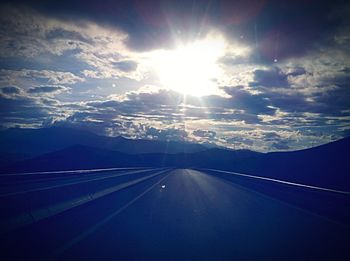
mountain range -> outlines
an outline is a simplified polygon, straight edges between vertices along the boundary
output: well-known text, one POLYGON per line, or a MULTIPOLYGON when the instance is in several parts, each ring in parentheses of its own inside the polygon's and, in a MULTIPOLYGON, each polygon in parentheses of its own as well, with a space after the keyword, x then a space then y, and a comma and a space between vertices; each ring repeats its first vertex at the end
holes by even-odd
POLYGON ((247 150, 230 150, 217 147, 208 147, 204 145, 184 142, 149 140, 134 140, 121 137, 109 137, 101 136, 85 131, 57 127, 55 128, 31 129, 10 129, 0 132, 0 169, 2 173, 83 169, 117 167, 151 167, 204 168, 220 169, 297 182, 341 189, 350 189, 350 157, 348 151, 350 147, 350 138, 346 138, 327 144, 316 147, 298 151, 261 153, 247 150))
POLYGON ((206 150, 209 147, 203 145, 185 142, 166 141, 156 140, 128 139, 121 136, 115 137, 100 136, 87 131, 60 127, 53 127, 49 128, 33 129, 11 128, 0 132, 0 164, 3 163, 13 162, 24 159, 32 158, 43 154, 65 149, 72 146, 80 145, 130 154, 165 153, 167 154, 182 153, 192 153, 206 150))

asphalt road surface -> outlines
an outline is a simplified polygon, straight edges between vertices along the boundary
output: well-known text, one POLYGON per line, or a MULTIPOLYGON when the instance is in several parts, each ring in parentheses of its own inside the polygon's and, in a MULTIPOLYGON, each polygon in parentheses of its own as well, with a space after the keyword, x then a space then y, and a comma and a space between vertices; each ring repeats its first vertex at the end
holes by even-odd
POLYGON ((48 173, 4 176, 0 176, 0 218, 1 260, 350 260, 350 226, 344 224, 264 193, 249 186, 249 182, 243 185, 213 173, 186 169, 115 169, 94 172, 48 173))

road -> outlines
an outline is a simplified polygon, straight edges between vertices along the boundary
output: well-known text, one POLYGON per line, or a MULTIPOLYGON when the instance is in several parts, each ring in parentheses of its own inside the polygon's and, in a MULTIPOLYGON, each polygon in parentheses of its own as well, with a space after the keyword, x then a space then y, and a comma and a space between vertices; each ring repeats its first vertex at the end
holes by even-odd
POLYGON ((350 227, 334 221, 259 191, 212 173, 187 169, 115 169, 110 171, 82 173, 63 173, 6 177, 0 177, 1 236, 1 260, 302 260, 350 260, 350 227))

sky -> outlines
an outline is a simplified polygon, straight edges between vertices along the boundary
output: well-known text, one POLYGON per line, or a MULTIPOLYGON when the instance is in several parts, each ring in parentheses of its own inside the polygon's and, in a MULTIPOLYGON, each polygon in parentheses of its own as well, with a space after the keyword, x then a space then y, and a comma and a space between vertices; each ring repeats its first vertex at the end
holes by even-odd
POLYGON ((139 0, 119 1, 110 0, 102 1, 77 0, 47 1, 16 1, 2 1, 0 11, 0 128, 38 128, 56 126, 84 129, 103 135, 150 139, 187 141, 208 144, 214 144, 235 149, 249 149, 259 151, 280 151, 301 149, 318 145, 349 136, 350 132, 350 5, 343 1, 315 1, 311 0, 277 1, 260 0, 230 1, 179 0, 175 1, 143 1, 139 0))

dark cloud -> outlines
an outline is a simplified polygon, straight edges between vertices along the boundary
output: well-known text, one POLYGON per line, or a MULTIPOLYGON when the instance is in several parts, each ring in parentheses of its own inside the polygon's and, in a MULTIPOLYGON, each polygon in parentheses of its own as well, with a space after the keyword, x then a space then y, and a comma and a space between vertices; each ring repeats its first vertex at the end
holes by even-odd
POLYGON ((286 150, 290 149, 289 142, 285 140, 280 140, 277 142, 273 142, 271 145, 272 148, 279 150, 286 150))
POLYGON ((157 92, 147 93, 149 92, 132 92, 126 95, 125 99, 120 101, 116 100, 112 100, 101 102, 89 102, 87 105, 109 114, 112 110, 114 114, 117 112, 121 114, 130 116, 143 115, 143 117, 158 116, 164 117, 164 121, 181 121, 185 119, 197 119, 206 118, 218 121, 229 121, 234 120, 239 121, 243 121, 247 123, 258 123, 261 121, 257 115, 264 114, 273 115, 276 110, 268 107, 269 103, 266 98, 257 95, 253 95, 239 87, 226 87, 227 92, 233 97, 227 98, 215 95, 200 97, 202 98, 187 96, 185 100, 183 95, 170 90, 160 90, 157 92), (205 107, 202 107, 204 103, 205 107))
POLYGON ((278 133, 274 132, 266 132, 264 133, 263 134, 263 139, 266 141, 275 141, 281 139, 281 137, 278 133))
POLYGON ((350 137, 350 129, 345 129, 347 130, 343 130, 342 133, 344 137, 350 137))
POLYGON ((145 135, 148 137, 152 137, 153 139, 166 140, 185 140, 185 139, 188 135, 188 134, 185 130, 177 128, 171 128, 159 129, 152 127, 146 127, 146 131, 145 135))
MULTIPOLYGON (((179 34, 184 38, 192 38, 212 25, 226 29, 227 32, 238 31, 242 34, 250 45, 254 46, 257 40, 261 43, 259 48, 263 57, 271 61, 277 57, 281 59, 295 55, 300 55, 311 48, 340 23, 339 19, 334 19, 328 14, 333 10, 339 8, 344 1, 318 1, 314 0, 302 1, 252 0, 246 1, 230 0, 208 1, 210 0, 186 1, 157 0, 143 1, 136 0, 132 1, 120 0, 97 1, 63 0, 58 2, 41 0, 37 1, 11 0, 11 4, 20 4, 29 6, 52 16, 73 20, 79 18, 91 20, 120 28, 129 33, 128 43, 130 47, 141 50, 162 46, 171 46, 174 33, 179 34)), ((65 36, 65 32, 57 32, 53 36, 65 36)))
POLYGON ((231 96, 230 101, 231 108, 242 109, 246 111, 244 112, 255 114, 263 114, 272 115, 275 113, 275 109, 270 107, 271 103, 268 98, 263 95, 259 94, 253 94, 246 90, 245 90, 243 86, 234 86, 232 87, 223 87, 224 91, 231 96))
POLYGON ((13 86, 10 86, 6 87, 2 87, 1 90, 2 93, 11 95, 12 94, 19 94, 21 89, 17 87, 13 86))
MULTIPOLYGON (((229 110, 227 106, 234 103, 229 102, 222 107, 220 102, 225 101, 230 99, 217 96, 212 96, 202 97, 201 100, 206 103, 206 108, 197 107, 198 98, 187 96, 185 104, 182 95, 170 90, 160 90, 157 92, 132 92, 126 95, 123 100, 112 100, 101 102, 87 102, 85 108, 81 108, 67 119, 70 123, 88 125, 89 128, 115 128, 114 124, 118 124, 121 120, 116 119, 116 115, 123 118, 127 118, 131 121, 137 121, 146 127, 152 120, 160 123, 163 129, 167 129, 166 124, 178 124, 183 125, 185 120, 190 121, 205 119, 221 122, 234 121, 242 121, 255 124, 261 121, 256 115, 239 111, 233 112, 229 110)), ((137 130, 142 137, 149 135, 153 138, 167 139, 176 135, 184 137, 184 133, 180 131, 161 131, 162 129, 143 128, 133 126, 132 128, 137 130)), ((198 137, 213 139, 216 135, 215 131, 207 130, 195 130, 192 134, 198 137)), ((123 129, 118 129, 118 131, 126 131, 123 129)))
MULTIPOLYGON (((90 131, 99 135, 110 135, 116 133, 116 135, 121 134, 121 123, 117 121, 113 120, 113 118, 103 114, 87 112, 76 112, 63 120, 57 120, 51 123, 52 126, 56 126, 63 127, 73 128, 90 131), (109 129, 113 130, 113 133, 108 132, 109 129)), ((85 110, 82 107, 81 110, 85 110)))
POLYGON ((290 68, 287 73, 288 76, 293 76, 293 77, 302 75, 307 73, 308 72, 304 69, 306 68, 300 67, 292 67, 294 68, 290 68))
POLYGON ((269 4, 264 13, 264 21, 257 26, 261 28, 259 32, 259 48, 262 59, 271 63, 276 59, 280 61, 287 58, 294 57, 299 57, 317 48, 322 44, 327 44, 330 38, 334 37, 334 30, 341 25, 341 20, 337 17, 329 15, 336 10, 343 9, 345 1, 319 1, 309 0, 307 1, 299 0, 297 1, 269 1, 269 4))
POLYGON ((246 64, 252 62, 250 57, 240 56, 231 56, 227 55, 222 57, 218 60, 218 63, 229 66, 236 66, 240 64, 246 64))
POLYGON ((253 72, 254 76, 254 82, 250 82, 250 86, 254 86, 273 87, 289 87, 288 78, 287 80, 287 75, 281 71, 278 67, 273 67, 267 70, 256 70, 253 72))
POLYGON ((36 124, 40 124, 49 117, 50 111, 35 100, 30 98, 23 97, 9 98, 4 96, 0 94, 0 121, 4 126, 9 125, 25 123, 31 125, 36 124))
POLYGON ((342 77, 334 80, 336 86, 335 88, 325 92, 319 93, 314 98, 316 102, 323 106, 317 111, 326 114, 339 114, 341 111, 350 109, 350 83, 349 85, 350 80, 350 76, 342 77))
MULTIPOLYGON (((291 130, 297 130, 298 126, 304 129, 301 131, 305 133, 305 127, 317 127, 326 125, 326 119, 322 119, 322 114, 310 116, 305 115, 301 112, 294 112, 290 116, 286 116, 272 120, 268 123, 264 122, 255 114, 245 112, 242 110, 234 110, 236 104, 232 102, 232 98, 226 98, 218 96, 206 96, 201 98, 202 102, 205 102, 206 107, 198 107, 198 98, 188 96, 186 99, 187 105, 182 104, 182 95, 170 90, 160 90, 152 93, 142 92, 133 92, 125 95, 123 100, 112 100, 101 102, 89 102, 84 105, 82 104, 78 107, 73 106, 74 113, 64 120, 53 123, 90 130, 100 134, 119 135, 130 137, 170 140, 185 140, 189 138, 188 133, 184 131, 186 128, 172 127, 167 127, 171 125, 182 126, 187 119, 192 121, 205 119, 209 121, 215 121, 221 124, 244 121, 247 124, 278 126, 290 126, 291 130), (156 121, 159 127, 151 126, 156 121)), ((294 141, 276 131, 271 131, 253 135, 250 134, 245 137, 241 134, 231 137, 225 139, 227 143, 236 148, 245 148, 256 146, 255 140, 274 150, 282 150, 289 149, 294 141)), ((205 130, 197 129, 191 133, 197 137, 211 140, 216 139, 216 132, 210 130, 205 130)), ((288 109, 292 110, 294 102, 288 103, 288 99, 283 102, 280 100, 282 110, 288 109)), ((238 91, 243 91, 243 87, 236 87, 238 91)), ((306 101, 304 106, 308 106, 306 101)))
POLYGON ((92 102, 87 103, 88 106, 98 109, 99 112, 115 117, 115 113, 134 118, 142 117, 146 119, 163 119, 164 122, 168 122, 181 121, 182 115, 178 107, 181 103, 183 99, 183 95, 169 90, 158 90, 160 91, 151 93, 145 92, 131 92, 126 95, 124 100, 115 100, 92 102))
POLYGON ((137 68, 137 64, 138 66, 137 62, 133 61, 119 61, 121 62, 116 62, 112 64, 114 65, 120 70, 126 72, 135 71, 137 68))
POLYGON ((0 116, 2 126, 11 123, 45 125, 65 124, 94 131, 100 134, 121 134, 133 137, 148 137, 156 139, 183 139, 190 138, 180 125, 189 120, 196 130, 195 121, 204 120, 215 124, 215 131, 198 129, 191 133, 198 138, 211 139, 216 141, 221 139, 220 128, 242 128, 248 126, 260 135, 230 137, 226 141, 230 145, 247 147, 262 143, 271 149, 283 150, 293 148, 293 140, 278 132, 285 127, 300 131, 302 137, 317 137, 319 133, 346 135, 344 131, 350 123, 345 119, 350 116, 349 60, 347 54, 349 50, 349 31, 348 12, 342 1, 329 1, 301 0, 289 1, 265 0, 231 1, 225 0, 173 1, 167 0, 95 1, 63 0, 59 2, 51 1, 24 1, 14 0, 7 3, 15 9, 9 14, 1 4, 0 35, 3 40, 0 60, 1 74, 1 92, 0 116), (246 56, 231 54, 220 59, 221 65, 238 66, 231 72, 224 66, 226 78, 246 86, 227 86, 222 88, 226 96, 212 95, 199 98, 184 95, 169 90, 124 92, 148 84, 159 84, 148 74, 143 80, 136 79, 131 89, 120 76, 136 70, 141 62, 133 51, 167 48, 172 47, 176 39, 186 42, 203 36, 212 28, 219 30, 229 40, 252 51, 246 56), (71 102, 60 103, 52 97, 69 89, 73 94, 62 98, 71 102), (252 80, 240 76, 241 72, 253 76, 252 80), (120 38, 124 41, 129 52, 124 52, 120 38), (112 94, 119 96, 113 100, 105 97, 112 94), (128 33, 126 39, 121 31, 128 33), (119 88, 112 87, 115 83, 119 88))
POLYGON ((68 90, 68 88, 61 86, 40 86, 36 87, 30 87, 32 88, 28 89, 28 93, 34 94, 47 93, 55 93, 64 91, 68 90))
POLYGON ((66 30, 62 28, 55 28, 55 29, 48 31, 45 36, 46 36, 46 39, 51 40, 62 39, 69 40, 82 41, 80 42, 92 43, 92 41, 81 34, 79 32, 66 30))
POLYGON ((216 132, 215 131, 203 130, 198 130, 200 129, 196 130, 192 132, 194 136, 196 136, 206 138, 215 138, 216 134, 216 132))
POLYGON ((254 143, 255 142, 251 139, 240 136, 233 136, 235 137, 225 138, 226 142, 235 146, 244 146, 242 147, 248 146, 252 146, 254 143))
POLYGON ((130 92, 127 96, 127 100, 134 101, 140 101, 142 104, 147 105, 169 105, 176 106, 180 104, 184 101, 184 95, 181 94, 177 92, 170 90, 160 89, 159 91, 155 92, 130 92))
POLYGON ((330 81, 326 80, 320 83, 322 85, 318 88, 325 88, 324 90, 313 93, 305 93, 305 94, 298 92, 272 92, 267 88, 263 89, 263 96, 269 99, 271 105, 287 112, 302 112, 321 113, 325 115, 339 115, 341 112, 350 108, 350 89, 348 83, 349 77, 341 77, 339 78, 334 78, 330 81), (336 87, 330 88, 328 87, 332 85, 336 87))
POLYGON ((268 143, 270 143, 270 147, 271 147, 278 150, 286 150, 290 149, 289 143, 290 144, 292 140, 293 139, 286 137, 284 137, 276 132, 264 132, 262 135, 261 140, 263 140, 265 144, 268 143))
MULTIPOLYGON (((90 102, 86 104, 93 110, 97 110, 99 115, 93 115, 89 114, 89 118, 93 118, 99 120, 107 120, 100 117, 105 114, 109 121, 117 115, 121 115, 135 119, 144 119, 146 123, 148 119, 160 121, 165 124, 181 123, 186 120, 194 120, 207 119, 211 121, 224 122, 233 122, 231 121, 243 122, 246 124, 262 124, 261 119, 256 112, 248 112, 241 109, 237 109, 237 104, 230 98, 226 98, 214 95, 210 96, 204 96, 199 99, 195 97, 187 96, 185 101, 182 95, 170 90, 160 90, 159 92, 149 93, 139 93, 135 92, 125 96, 125 100, 112 100, 101 102, 90 102), (205 107, 201 106, 205 103, 205 107), (199 100, 203 103, 202 105, 199 100)), ((266 111, 259 110, 259 115, 271 111, 265 109, 266 111)), ((250 111, 251 109, 246 109, 250 111)))
POLYGON ((265 97, 268 97, 271 102, 272 105, 286 112, 317 112, 321 110, 322 110, 323 105, 319 103, 312 102, 307 100, 307 96, 303 94, 297 93, 288 94, 290 93, 267 92, 267 90, 264 94, 265 97))

